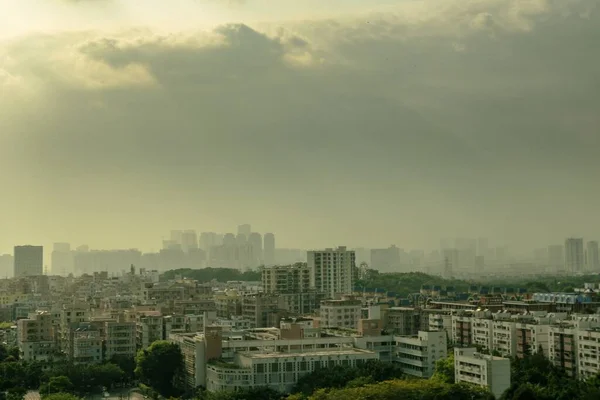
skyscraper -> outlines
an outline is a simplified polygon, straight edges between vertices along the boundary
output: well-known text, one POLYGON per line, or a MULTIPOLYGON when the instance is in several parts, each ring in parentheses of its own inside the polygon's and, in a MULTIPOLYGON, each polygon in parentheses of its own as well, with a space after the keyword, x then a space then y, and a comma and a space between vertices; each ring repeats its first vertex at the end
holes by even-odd
POLYGON ((260 265, 264 262, 263 259, 263 242, 261 234, 256 232, 252 232, 249 237, 248 242, 252 249, 252 253, 254 260, 256 266, 260 265))
POLYGON ((245 235, 247 239, 250 236, 251 232, 251 225, 249 224, 243 224, 238 226, 238 235, 245 235))
POLYGON ((355 255, 354 251, 347 250, 345 246, 341 246, 336 249, 329 248, 324 250, 310 251, 307 252, 307 264, 310 270, 311 287, 322 293, 328 298, 334 298, 340 294, 350 294, 353 290, 357 275, 357 270, 355 262, 355 255))
POLYGON ((35 246, 28 245, 24 246, 14 246, 14 277, 32 276, 43 275, 43 246, 35 246))
POLYGON ((181 233, 181 246, 183 251, 186 252, 192 251, 198 249, 198 239, 197 234, 195 230, 186 230, 181 233))
POLYGON ((586 264, 588 272, 600 272, 599 245, 597 241, 588 241, 586 248, 586 264))
POLYGON ((393 245, 388 248, 384 249, 371 249, 370 260, 370 267, 381 272, 399 272, 400 264, 400 249, 394 245, 393 245))
POLYGON ((584 263, 584 259, 583 238, 567 238, 565 241, 565 269, 567 273, 571 274, 575 274, 583 271, 584 263))
POLYGON ((549 245, 548 248, 548 266, 555 272, 560 271, 564 266, 565 259, 564 256, 564 245, 549 245))
POLYGON ((51 270, 53 275, 60 275, 64 276, 74 272, 74 259, 73 254, 69 243, 54 243, 53 250, 51 254, 51 270))
POLYGON ((271 265, 275 264, 275 237, 273 233, 266 233, 264 236, 264 247, 263 256, 265 265, 271 265))

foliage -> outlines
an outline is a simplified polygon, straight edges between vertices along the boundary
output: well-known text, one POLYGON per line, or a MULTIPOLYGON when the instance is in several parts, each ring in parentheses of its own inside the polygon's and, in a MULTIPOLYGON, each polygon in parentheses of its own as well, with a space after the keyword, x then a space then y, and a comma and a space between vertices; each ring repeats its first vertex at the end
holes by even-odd
POLYGON ((41 395, 48 395, 56 393, 71 393, 74 388, 72 383, 68 377, 64 376, 56 376, 50 378, 48 382, 42 385, 39 390, 41 395))
POLYGON ((16 386, 7 390, 6 396, 6 400, 23 400, 27 392, 25 388, 17 386, 16 386))
POLYGON ((79 400, 79 398, 69 393, 54 393, 44 397, 44 400, 79 400))
POLYGON ((40 378, 42 374, 42 369, 41 365, 37 363, 8 361, 8 358, 7 361, 0 363, 0 384, 0 390, 4 391, 19 387, 34 390, 40 387, 40 378))
POLYGON ((432 379, 443 383, 452 384, 455 382, 454 352, 450 352, 447 358, 438 360, 435 365, 435 370, 432 379))
POLYGON ((94 365, 77 365, 67 362, 56 363, 43 373, 41 378, 43 382, 50 383, 54 377, 67 377, 73 386, 72 390, 63 390, 83 395, 101 391, 101 387, 111 388, 118 384, 124 383, 126 380, 124 371, 115 364, 109 363, 94 365))
POLYGON ((157 341, 147 348, 140 350, 137 356, 136 363, 136 374, 143 383, 153 388, 162 395, 166 397, 177 394, 177 381, 183 369, 183 356, 178 345, 167 341, 157 341))
POLYGON ((297 382, 292 392, 301 393, 305 395, 309 395, 321 388, 343 388, 351 383, 354 387, 369 383, 382 381, 394 378, 398 378, 402 376, 401 368, 397 364, 383 362, 376 360, 370 360, 355 367, 341 365, 324 368, 319 368, 312 372, 301 377, 297 382))
POLYGON ((400 380, 396 379, 360 387, 336 389, 320 389, 308 398, 311 400, 363 400, 367 399, 388 400, 446 400, 463 399, 461 398, 476 400, 493 400, 494 398, 490 392, 482 388, 471 385, 456 384, 452 385, 432 380, 400 380))
POLYGON ((173 279, 178 275, 184 278, 193 279, 202 282, 206 282, 214 280, 221 282, 234 281, 261 281, 261 275, 260 271, 249 270, 243 272, 237 269, 229 268, 211 268, 193 269, 185 268, 166 271, 160 276, 161 281, 167 281, 173 279))
POLYGON ((122 355, 114 355, 109 362, 119 367, 124 373, 124 378, 123 376, 125 382, 132 382, 135 378, 135 374, 136 362, 135 357, 130 357, 122 355))
POLYGON ((408 273, 383 273, 369 274, 366 279, 357 281, 356 287, 364 287, 368 289, 382 289, 393 292, 403 297, 410 295, 408 294, 418 293, 424 284, 446 286, 452 286, 459 290, 467 290, 469 286, 468 282, 462 280, 448 279, 419 272, 412 272, 408 273))
POLYGON ((11 347, 7 346, 4 344, 0 344, 0 362, 10 361, 14 361, 19 359, 19 351, 18 347, 11 347))
POLYGON ((269 387, 253 387, 249 388, 243 388, 233 391, 225 391, 213 392, 203 391, 198 396, 198 400, 282 400, 285 396, 281 393, 269 387))

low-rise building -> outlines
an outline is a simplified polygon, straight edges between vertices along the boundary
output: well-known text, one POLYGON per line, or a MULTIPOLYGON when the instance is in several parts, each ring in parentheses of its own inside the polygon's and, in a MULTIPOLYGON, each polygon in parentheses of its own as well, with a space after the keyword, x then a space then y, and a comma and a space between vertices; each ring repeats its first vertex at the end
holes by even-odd
POLYGON ((434 371, 436 362, 447 357, 447 336, 445 331, 420 331, 416 337, 409 337, 395 336, 395 356, 394 361, 398 363, 402 368, 403 372, 409 375, 423 378, 427 378, 431 377, 434 371))

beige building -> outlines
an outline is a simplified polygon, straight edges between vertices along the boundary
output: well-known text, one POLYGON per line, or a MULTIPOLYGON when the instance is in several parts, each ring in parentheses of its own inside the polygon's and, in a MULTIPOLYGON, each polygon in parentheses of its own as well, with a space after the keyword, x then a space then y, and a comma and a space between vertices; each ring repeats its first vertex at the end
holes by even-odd
POLYGON ((29 318, 23 319, 17 321, 17 343, 23 360, 28 361, 49 362, 57 355, 59 348, 56 338, 51 312, 37 312, 29 315, 29 318))
POLYGON ((348 250, 343 245, 335 249, 329 248, 324 250, 312 251, 307 251, 307 264, 310 271, 310 286, 318 292, 323 293, 328 298, 335 298, 340 295, 352 293, 358 272, 355 261, 355 252, 348 250))
POLYGON ((301 263, 287 266, 269 266, 263 267, 261 272, 263 289, 265 293, 299 293, 311 291, 311 280, 310 269, 307 264, 301 263))
POLYGON ((361 301, 348 298, 349 299, 335 300, 322 300, 319 313, 320 319, 320 327, 335 327, 342 328, 357 329, 359 321, 361 318, 361 301))

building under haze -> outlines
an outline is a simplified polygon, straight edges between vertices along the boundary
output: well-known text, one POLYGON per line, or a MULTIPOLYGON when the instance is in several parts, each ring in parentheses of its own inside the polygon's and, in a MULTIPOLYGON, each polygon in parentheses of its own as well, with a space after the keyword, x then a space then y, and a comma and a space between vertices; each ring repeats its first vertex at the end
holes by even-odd
POLYGON ((354 251, 348 250, 345 246, 341 246, 335 249, 331 248, 323 250, 307 251, 307 265, 311 272, 311 287, 322 293, 329 298, 336 298, 336 295, 347 294, 352 293, 357 276, 357 271, 354 251))
POLYGON ((263 241, 263 255, 264 261, 263 259, 265 265, 271 265, 275 264, 275 237, 273 233, 265 233, 263 241))
POLYGON ((254 264, 258 266, 263 264, 263 240, 261 234, 256 232, 252 232, 248 238, 248 243, 252 249, 252 253, 253 259, 254 264))
POLYGON ((574 274, 578 273, 583 272, 584 268, 584 257, 583 238, 567 238, 565 241, 565 269, 566 273, 570 274, 574 274))
POLYGON ((243 235, 247 238, 250 236, 251 232, 251 225, 249 224, 243 224, 238 226, 238 230, 237 231, 238 235, 243 235))
POLYGON ((377 270, 381 272, 399 272, 400 264, 401 263, 400 256, 400 249, 394 245, 393 245, 388 248, 382 249, 371 249, 370 254, 370 268, 377 270))
POLYGON ((588 241, 586 248, 586 266, 588 271, 593 272, 600 272, 599 246, 598 241, 588 241))
POLYGON ((53 250, 51 254, 51 270, 53 275, 60 275, 64 276, 74 272, 74 257, 69 243, 54 243, 53 250))
POLYGON ((556 273, 563 269, 565 261, 564 254, 564 245, 549 245, 548 248, 548 265, 552 272, 556 273))
POLYGON ((27 245, 23 246, 14 246, 14 277, 34 276, 43 275, 43 246, 36 246, 27 245))

